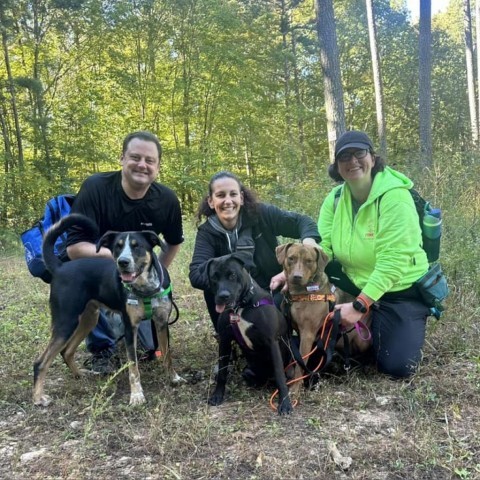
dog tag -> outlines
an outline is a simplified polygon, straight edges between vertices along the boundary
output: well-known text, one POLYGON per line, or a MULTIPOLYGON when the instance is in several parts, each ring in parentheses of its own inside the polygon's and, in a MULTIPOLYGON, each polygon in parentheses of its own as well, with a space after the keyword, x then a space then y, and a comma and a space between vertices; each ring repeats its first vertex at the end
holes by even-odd
POLYGON ((306 286, 306 290, 309 292, 313 292, 318 291, 320 287, 319 286, 318 284, 311 284, 306 286))
POLYGON ((138 306, 139 303, 137 299, 132 298, 128 298, 127 300, 127 304, 129 305, 133 305, 138 306))
POLYGON ((230 316, 230 323, 236 323, 240 322, 241 317, 240 316, 240 315, 233 313, 231 313, 230 316))

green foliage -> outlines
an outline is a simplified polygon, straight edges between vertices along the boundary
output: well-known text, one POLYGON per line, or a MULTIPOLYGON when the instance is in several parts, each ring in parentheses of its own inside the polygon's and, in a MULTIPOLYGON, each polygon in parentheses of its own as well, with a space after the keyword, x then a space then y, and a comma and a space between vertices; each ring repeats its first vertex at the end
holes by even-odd
MULTIPOLYGON (((331 185, 325 173, 328 155, 323 88, 313 10, 308 2, 279 3, 206 0, 163 0, 103 2, 99 0, 68 2, 21 2, 6 2, 2 8, 23 148, 23 160, 19 156, 12 103, 5 68, 0 68, 0 101, 6 136, 0 154, 4 167, 0 173, 0 227, 20 232, 42 213, 44 202, 56 193, 76 191, 84 178, 94 172, 117 169, 123 135, 137 129, 150 129, 160 137, 165 150, 160 179, 178 192, 185 214, 192 214, 204 193, 209 177, 218 170, 229 169, 240 175, 263 199, 316 216, 321 199, 331 185), (44 19, 34 28, 34 18, 44 19)), ((402 2, 375 1, 375 13, 386 105, 389 157, 410 169, 418 159, 412 153, 418 146, 417 51, 418 31, 412 25, 402 2)), ((435 17, 433 24, 432 114, 434 143, 438 151, 467 152, 470 135, 461 37, 452 34, 452 21, 459 29, 458 1, 444 14, 435 17)), ((348 127, 366 129, 375 139, 376 119, 365 6, 363 0, 336 1, 335 8, 348 127)), ((442 169, 446 160, 436 155, 436 167, 442 169)))

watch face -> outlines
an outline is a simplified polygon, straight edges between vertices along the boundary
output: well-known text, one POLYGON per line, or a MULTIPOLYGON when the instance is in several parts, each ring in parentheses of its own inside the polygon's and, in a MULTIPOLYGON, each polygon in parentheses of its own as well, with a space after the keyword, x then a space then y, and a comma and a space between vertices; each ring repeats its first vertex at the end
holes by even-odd
POLYGON ((366 313, 367 311, 367 309, 360 301, 356 300, 353 303, 353 308, 362 313, 366 313))

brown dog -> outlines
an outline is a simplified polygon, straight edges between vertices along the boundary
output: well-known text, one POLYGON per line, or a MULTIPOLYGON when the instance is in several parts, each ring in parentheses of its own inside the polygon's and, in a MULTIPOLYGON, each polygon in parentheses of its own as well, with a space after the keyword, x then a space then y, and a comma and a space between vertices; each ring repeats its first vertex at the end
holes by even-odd
MULTIPOLYGON (((310 352, 318 334, 329 312, 329 302, 340 303, 352 301, 349 295, 338 289, 332 295, 332 287, 324 270, 329 260, 326 254, 320 249, 313 246, 294 243, 289 243, 276 247, 277 260, 283 267, 287 279, 288 293, 286 297, 291 304, 290 311, 293 327, 298 332, 300 339, 300 352, 303 357, 310 352)), ((352 330, 348 335, 352 354, 365 351, 370 344, 358 336, 356 330, 352 330)), ((291 389, 292 393, 298 393, 301 383, 296 381, 291 389)), ((295 369, 295 380, 302 375, 301 367, 297 365, 295 369)), ((343 340, 341 336, 336 345, 337 349, 343 348, 343 340)))

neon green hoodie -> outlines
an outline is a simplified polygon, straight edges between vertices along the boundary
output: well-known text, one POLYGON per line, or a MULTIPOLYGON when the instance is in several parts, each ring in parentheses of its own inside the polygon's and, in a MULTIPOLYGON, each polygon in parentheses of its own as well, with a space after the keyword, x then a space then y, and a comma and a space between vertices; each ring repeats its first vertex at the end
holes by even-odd
POLYGON ((353 219, 351 192, 347 183, 334 188, 326 198, 322 205, 318 222, 319 232, 322 238, 321 246, 330 258, 334 256, 342 265, 344 271, 354 284, 373 300, 378 300, 384 293, 405 290, 428 271, 428 261, 422 246, 421 231, 413 199, 408 191, 413 186, 413 182, 401 173, 387 167, 375 176, 368 199, 360 208, 353 219), (336 208, 334 208, 335 191, 342 189, 336 208))

